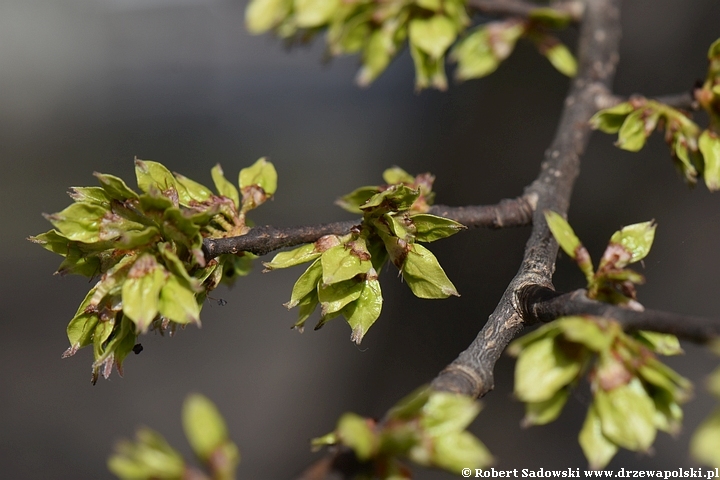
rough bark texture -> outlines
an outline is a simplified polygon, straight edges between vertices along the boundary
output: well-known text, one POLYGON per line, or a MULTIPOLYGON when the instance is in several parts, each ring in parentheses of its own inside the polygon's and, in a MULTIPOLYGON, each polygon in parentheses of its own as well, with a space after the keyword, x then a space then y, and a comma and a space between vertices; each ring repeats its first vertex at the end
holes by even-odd
POLYGON ((609 92, 618 59, 618 49, 620 37, 620 0, 594 0, 587 2, 581 26, 578 52, 579 70, 568 95, 554 140, 546 153, 538 178, 526 189, 525 196, 537 198, 537 205, 533 217, 533 227, 519 271, 507 288, 498 305, 470 347, 433 380, 432 386, 436 389, 480 397, 493 388, 493 368, 505 347, 522 329, 525 323, 517 298, 518 292, 531 284, 552 289, 552 280, 558 247, 547 226, 543 212, 548 209, 566 215, 574 182, 579 173, 580 156, 585 150, 590 134, 589 119, 597 110, 596 100, 609 92))

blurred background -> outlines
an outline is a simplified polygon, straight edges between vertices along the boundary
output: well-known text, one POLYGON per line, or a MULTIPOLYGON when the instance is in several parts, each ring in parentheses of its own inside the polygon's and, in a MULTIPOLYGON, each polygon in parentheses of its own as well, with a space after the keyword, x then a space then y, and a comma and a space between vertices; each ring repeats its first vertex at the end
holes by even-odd
MULTIPOLYGON (((438 203, 456 205, 492 203, 517 195, 536 175, 545 149, 549 146, 569 82, 524 41, 493 76, 437 91, 414 93, 412 61, 405 52, 373 86, 364 90, 353 85, 357 57, 322 63, 323 43, 290 50, 270 36, 251 37, 243 28, 244 0, 1 0, 0 5, 0 217, 4 239, 0 253, 0 413, 0 465, 3 479, 110 478, 105 462, 115 442, 144 424, 159 431, 181 452, 191 455, 179 424, 182 401, 188 392, 202 392, 218 404, 242 453, 239 479, 290 479, 319 455, 310 452, 309 440, 330 431, 343 411, 378 417, 405 394, 428 381, 472 341, 518 268, 528 229, 470 231, 436 244, 433 250, 463 296, 442 301, 417 300, 389 268, 383 275, 384 311, 359 348, 349 341, 350 329, 341 318, 303 336, 289 329, 298 314, 282 307, 301 268, 261 275, 260 268, 232 288, 215 291, 228 305, 206 304, 202 329, 189 328, 170 338, 150 334, 140 338, 145 351, 126 360, 124 377, 90 383, 92 353, 88 348, 61 362, 60 355, 68 347, 64 329, 91 284, 84 278, 52 276, 61 259, 25 240, 51 227, 41 216, 68 206, 67 187, 96 184, 92 171, 120 175, 134 186, 133 157, 154 160, 208 185, 210 168, 219 161, 230 179, 261 156, 268 156, 280 173, 276 199, 253 213, 255 223, 287 226, 353 218, 332 204, 336 198, 359 186, 378 183, 383 169, 396 164, 413 173, 434 172, 438 203)), ((638 297, 647 307, 720 318, 720 198, 701 185, 689 190, 675 173, 661 136, 656 134, 639 155, 616 150, 609 135, 594 134, 570 208, 570 221, 596 260, 613 231, 626 224, 653 219, 658 223, 655 245, 642 270, 648 280, 638 297)), ((623 39, 615 92, 654 95, 684 91, 705 74, 707 48, 719 35, 720 3, 711 0, 675 1, 632 0, 623 5, 623 39)), ((579 392, 554 425, 521 430, 522 405, 511 398, 513 360, 504 357, 496 367, 496 389, 484 399, 485 408, 471 428, 497 457, 497 468, 583 468, 586 464, 576 440, 590 398, 579 392)), ((621 451, 608 468, 661 469, 694 466, 687 452, 690 434, 716 403, 704 390, 702 381, 719 359, 689 344, 686 356, 668 362, 697 383, 696 399, 687 405, 684 431, 676 440, 660 433, 651 456, 621 451)), ((583 277, 567 258, 559 259, 556 286, 563 291, 583 286, 583 277)), ((450 479, 452 475, 418 469, 418 479, 450 479)))

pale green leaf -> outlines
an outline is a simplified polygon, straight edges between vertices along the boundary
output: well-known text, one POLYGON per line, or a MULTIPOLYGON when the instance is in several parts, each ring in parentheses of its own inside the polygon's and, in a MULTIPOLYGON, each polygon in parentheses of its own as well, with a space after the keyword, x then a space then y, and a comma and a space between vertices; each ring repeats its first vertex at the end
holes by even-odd
POLYGON ((574 57, 568 48, 563 43, 559 43, 545 50, 545 55, 553 66, 561 73, 569 77, 574 77, 577 72, 577 63, 574 57))
POLYGON ((320 252, 316 251, 315 244, 307 244, 300 247, 287 251, 276 254, 272 261, 262 263, 268 271, 271 270, 291 267, 317 259, 321 254, 320 252))
POLYGON ((321 304, 321 313, 323 317, 328 317, 325 321, 330 320, 332 314, 339 314, 340 310, 351 302, 358 299, 364 287, 364 282, 358 282, 354 280, 345 281, 329 285, 320 285, 318 289, 318 299, 321 304))
POLYGON ((635 451, 647 451, 652 444, 656 435, 654 403, 638 379, 634 377, 629 383, 607 391, 600 389, 595 393, 595 403, 601 422, 603 435, 617 445, 635 451))
POLYGON ((200 307, 197 302, 195 294, 193 290, 186 280, 181 277, 170 275, 165 283, 162 287, 158 303, 158 310, 160 314, 169 319, 180 324, 194 323, 199 324, 200 307))
POLYGON ((389 169, 386 169, 383 173, 383 180, 389 185, 404 183, 405 184, 414 184, 415 178, 400 167, 395 166, 389 169))
POLYGON ((441 298, 446 298, 452 295, 459 296, 459 294, 454 286, 447 276, 434 255, 424 247, 418 244, 412 244, 408 252, 402 267, 402 272, 403 278, 416 296, 420 298, 426 298, 430 299, 441 298))
POLYGON ((656 224, 652 221, 650 221, 626 226, 614 233, 610 240, 610 244, 620 244, 631 256, 630 260, 626 263, 622 262, 616 262, 617 268, 622 268, 628 264, 637 262, 645 258, 648 254, 652 246, 656 228, 656 224))
POLYGON ((706 129, 700 136, 698 144, 699 149, 702 154, 704 160, 703 177, 707 186, 710 191, 715 191, 720 189, 720 137, 706 129))
POLYGON ((217 191, 221 195, 232 199, 236 207, 239 208, 240 202, 238 190, 236 189, 234 185, 225 178, 221 165, 217 164, 211 169, 211 175, 217 191))
POLYGON ((544 425, 554 421, 560 414, 568 398, 569 391, 566 387, 557 391, 550 399, 540 402, 527 402, 525 405, 525 416, 522 422, 522 426, 544 425))
POLYGON ((619 131, 628 115, 636 109, 630 102, 624 102, 610 108, 601 110, 594 115, 590 120, 590 123, 593 128, 609 134, 613 134, 619 131))
POLYGON ((416 229, 415 240, 422 242, 431 242, 448 237, 462 230, 467 229, 464 225, 449 219, 429 214, 417 214, 410 217, 416 229))
POLYGON ((383 299, 380 286, 378 280, 371 280, 369 279, 364 282, 363 288, 357 300, 347 305, 343 310, 343 314, 352 329, 351 340, 358 344, 360 344, 364 336, 380 315, 382 309, 383 299))
POLYGON ((435 438, 431 461, 433 465, 444 469, 459 475, 466 468, 474 469, 485 468, 493 463, 493 457, 483 443, 476 437, 469 432, 465 431, 449 433, 435 438))
POLYGON ((251 0, 246 7, 245 16, 246 27, 250 33, 257 34, 265 32, 276 26, 285 19, 290 12, 293 4, 293 0, 251 0))
POLYGON ((603 434, 602 428, 602 424, 594 403, 588 409, 587 415, 579 435, 579 442, 591 469, 602 469, 609 463, 618 451, 618 447, 603 434))
MULTIPOLYGON (((366 461, 373 457, 378 445, 375 433, 365 418, 353 413, 346 413, 339 419, 336 434, 342 444, 352 449, 360 461, 366 461)), ((316 440, 315 444, 319 443, 316 440)))
POLYGON ((225 443, 229 441, 228 432, 224 420, 215 405, 205 396, 198 394, 191 394, 186 399, 183 406, 182 421, 185 434, 195 454, 202 460, 206 462, 210 460, 214 452, 225 443))
POLYGON ((357 275, 367 273, 372 266, 369 258, 360 258, 352 249, 345 245, 337 245, 324 252, 320 258, 322 266, 323 276, 323 284, 328 285, 351 279, 357 275))
POLYGON ((457 35, 457 31, 452 21, 443 15, 436 15, 427 19, 413 19, 409 25, 409 36, 411 43, 434 59, 440 59, 444 54, 448 48, 454 41, 457 35))
POLYGON ((264 157, 256 161, 252 166, 242 169, 239 174, 239 185, 241 190, 254 185, 259 185, 268 197, 273 196, 277 188, 277 173, 272 163, 268 162, 264 157))
POLYGON ((155 260, 151 255, 147 254, 139 258, 132 266, 122 288, 123 313, 134 322, 140 332, 146 332, 158 312, 158 307, 160 291, 166 283, 167 273, 155 260))
POLYGON ((560 390, 575 380, 578 376, 582 366, 580 362, 567 356, 557 345, 554 337, 544 337, 526 346, 519 354, 515 370, 515 396, 520 400, 526 402, 541 402, 551 399, 560 390))
POLYGON ((294 0, 294 7, 295 21, 298 27, 304 28, 317 27, 322 25, 328 22, 336 11, 340 6, 342 0, 294 0))
POLYGON ((317 289, 317 286, 322 277, 322 265, 320 259, 314 261, 298 279, 294 285, 292 290, 291 299, 286 305, 287 308, 292 308, 298 305, 299 302, 309 294, 317 289))
POLYGON ((642 149, 648 136, 645 126, 644 116, 645 114, 642 109, 638 109, 627 115, 618 133, 618 139, 615 145, 624 150, 636 152, 642 149))
POLYGON ((699 462, 714 468, 720 468, 720 408, 716 408, 713 412, 698 428, 693 435, 690 447, 690 451, 693 457, 699 462))

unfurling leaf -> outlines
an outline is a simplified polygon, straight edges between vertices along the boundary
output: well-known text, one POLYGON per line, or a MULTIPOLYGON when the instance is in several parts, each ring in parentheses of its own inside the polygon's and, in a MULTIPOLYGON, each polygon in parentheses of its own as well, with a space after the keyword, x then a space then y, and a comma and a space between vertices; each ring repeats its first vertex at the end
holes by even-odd
POLYGON ((652 246, 656 228, 656 224, 652 221, 650 221, 626 226, 614 233, 610 240, 610 245, 615 244, 622 246, 630 255, 629 259, 626 263, 621 261, 615 263, 616 268, 623 268, 628 264, 640 261, 647 256, 652 246))
POLYGON ((415 241, 426 242, 431 242, 454 235, 456 233, 467 228, 462 224, 446 218, 428 214, 417 214, 410 217, 410 218, 416 230, 415 237, 415 241))
POLYGON ((383 299, 379 282, 376 279, 363 281, 363 288, 357 300, 344 307, 343 314, 352 329, 351 340, 357 344, 360 344, 365 334, 381 314, 383 299))
POLYGON ((237 209, 240 205, 240 199, 239 194, 234 185, 225 178, 221 165, 217 164, 211 169, 211 175, 217 190, 219 194, 227 197, 233 200, 233 203, 237 209))
POLYGON ((124 480, 153 479, 181 479, 185 470, 185 463, 179 453, 169 445, 165 439, 158 433, 147 428, 140 428, 136 434, 136 442, 122 441, 116 447, 116 452, 108 461, 108 468, 115 475, 124 480))
POLYGON ((635 451, 647 451, 654 441, 656 434, 656 428, 654 423, 655 409, 653 402, 640 382, 637 378, 633 378, 629 383, 607 391, 600 389, 595 394, 595 404, 600 418, 603 435, 617 445, 635 451))
POLYGON ((145 333, 158 312, 159 298, 160 293, 167 280, 167 272, 158 264, 153 256, 145 254, 134 263, 128 274, 127 279, 123 284, 122 291, 123 310, 125 315, 135 323, 140 332, 145 333))
POLYGON ((602 110, 598 112, 590 119, 590 123, 593 128, 609 134, 613 134, 618 132, 622 126, 626 118, 635 108, 631 102, 623 102, 611 108, 602 110))
POLYGON ((717 407, 712 413, 698 428, 693 435, 690 447, 691 455, 698 461, 714 468, 720 468, 720 407, 717 407))

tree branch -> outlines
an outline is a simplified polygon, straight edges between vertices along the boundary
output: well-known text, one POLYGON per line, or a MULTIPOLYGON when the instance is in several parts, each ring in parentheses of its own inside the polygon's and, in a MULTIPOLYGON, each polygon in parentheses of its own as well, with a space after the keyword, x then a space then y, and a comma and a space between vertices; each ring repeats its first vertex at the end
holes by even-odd
POLYGON ((551 289, 534 285, 525 287, 518 293, 518 300, 526 323, 549 322, 563 316, 580 315, 589 315, 613 319, 622 325, 624 330, 629 331, 646 330, 670 334, 699 343, 707 343, 720 337, 720 320, 678 314, 654 310, 637 311, 589 299, 584 289, 564 294, 560 294, 551 289))
MULTIPOLYGON (((211 239, 205 238, 203 244, 206 261, 222 254, 235 254, 239 252, 248 252, 258 255, 264 255, 281 248, 314 242, 324 235, 346 235, 352 227, 360 224, 360 219, 308 226, 278 228, 271 226, 254 227, 244 236, 211 239)), ((504 199, 495 205, 479 206, 451 207, 439 205, 430 208, 429 213, 451 219, 471 228, 483 227, 496 228, 530 225, 536 203, 536 197, 533 193, 512 199, 504 199)))
MULTIPOLYGON (((506 16, 526 18, 529 17, 531 12, 543 6, 537 4, 520 0, 468 0, 468 7, 486 15, 499 16, 506 16)), ((571 1, 557 2, 549 7, 562 14, 569 14, 573 22, 579 22, 582 16, 583 6, 582 2, 570 0, 571 1)))
POLYGON ((558 249, 545 221, 543 212, 549 209, 565 215, 568 209, 572 188, 579 171, 579 157, 584 151, 590 136, 589 119, 596 111, 596 97, 608 93, 618 59, 618 48, 620 36, 620 0, 590 0, 585 3, 585 11, 580 31, 578 60, 579 70, 568 95, 554 141, 546 153, 539 176, 526 190, 525 195, 537 195, 537 207, 533 216, 533 228, 525 250, 524 258, 518 273, 508 286, 500 302, 472 344, 433 380, 432 385, 436 390, 450 391, 480 397, 493 388, 493 368, 505 347, 522 329, 526 322, 518 305, 517 293, 530 284, 552 289, 552 277, 558 249))

